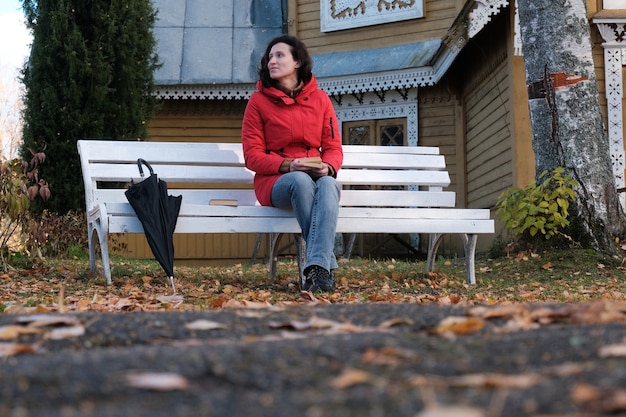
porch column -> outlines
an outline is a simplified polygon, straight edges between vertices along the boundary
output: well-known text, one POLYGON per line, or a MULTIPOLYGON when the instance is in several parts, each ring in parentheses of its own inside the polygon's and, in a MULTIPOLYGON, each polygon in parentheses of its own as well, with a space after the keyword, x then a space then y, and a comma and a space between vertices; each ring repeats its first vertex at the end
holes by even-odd
MULTIPOLYGON (((625 186, 624 171, 625 166, 624 155, 623 99, 623 83, 622 68, 626 63, 626 42, 624 38, 626 34, 626 10, 610 10, 604 9, 591 19, 597 26, 600 33, 603 38, 605 82, 605 93, 607 102, 608 120, 608 129, 609 144, 616 185, 619 189, 625 186)), ((624 207, 626 195, 621 198, 624 207)))

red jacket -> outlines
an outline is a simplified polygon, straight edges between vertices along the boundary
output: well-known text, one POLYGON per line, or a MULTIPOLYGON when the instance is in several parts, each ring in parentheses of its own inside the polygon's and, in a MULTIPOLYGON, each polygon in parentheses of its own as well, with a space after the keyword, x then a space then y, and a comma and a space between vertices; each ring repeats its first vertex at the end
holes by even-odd
POLYGON ((256 196, 261 205, 271 206, 271 191, 274 184, 281 175, 279 169, 284 159, 311 156, 321 156, 323 162, 331 165, 336 173, 340 168, 343 160, 342 143, 337 120, 332 104, 327 94, 319 89, 314 76, 294 99, 274 87, 264 88, 261 83, 257 81, 257 91, 252 94, 245 110, 242 127, 242 143, 246 167, 255 172, 254 185, 256 196))

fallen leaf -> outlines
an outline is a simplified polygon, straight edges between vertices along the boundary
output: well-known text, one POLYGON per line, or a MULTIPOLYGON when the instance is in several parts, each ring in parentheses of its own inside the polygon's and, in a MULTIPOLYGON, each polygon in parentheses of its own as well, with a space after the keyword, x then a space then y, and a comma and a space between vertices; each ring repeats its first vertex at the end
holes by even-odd
POLYGON ((392 347, 384 347, 379 349, 369 348, 363 354, 361 358, 362 362, 372 364, 394 366, 399 365, 410 360, 414 360, 417 356, 414 352, 410 350, 392 347))
POLYGON ((39 333, 41 330, 23 326, 15 325, 9 325, 0 327, 0 340, 9 340, 18 338, 21 334, 32 334, 39 333))
POLYGON ((221 323, 204 319, 200 319, 185 324, 185 328, 192 330, 210 330, 227 329, 227 326, 221 323))
POLYGON ((484 328, 485 322, 482 318, 473 317, 450 316, 441 320, 437 326, 433 331, 434 334, 445 334, 450 333, 458 335, 464 335, 482 330, 484 328))
POLYGON ((247 308, 257 309, 261 309, 265 308, 272 307, 271 303, 267 302, 268 301, 261 302, 242 300, 241 304, 247 308))
POLYGON ((594 412, 594 415, 599 415, 616 414, 626 411, 626 390, 622 388, 612 389, 603 389, 584 383, 579 383, 572 388, 571 395, 573 401, 594 412))
POLYGON ((184 301, 184 297, 180 295, 164 295, 156 297, 157 300, 161 302, 173 302, 184 301))
POLYGON ((34 345, 27 344, 5 343, 0 343, 0 358, 4 357, 13 356, 19 354, 31 353, 35 353, 37 349, 34 345))
POLYGON ((375 377, 371 374, 365 371, 360 370, 352 368, 347 368, 338 376, 329 382, 331 386, 336 389, 345 389, 353 386, 359 384, 371 383, 371 382, 375 381, 375 377))
POLYGON ((415 417, 483 417, 487 416, 487 412, 481 409, 469 406, 461 406, 437 406, 426 409, 418 413, 415 417))
POLYGON ((46 333, 46 338, 53 340, 58 340, 75 337, 79 337, 85 334, 85 327, 81 325, 53 328, 46 333))
POLYGON ((147 372, 143 373, 132 373, 125 376, 127 385, 131 387, 136 388, 158 391, 163 391, 186 390, 189 386, 188 380, 184 377, 176 373, 160 372, 147 372))
POLYGON ((486 319, 495 318, 501 318, 512 317, 518 315, 523 315, 527 314, 529 309, 526 305, 518 304, 511 304, 509 305, 503 305, 490 307, 482 306, 474 307, 469 310, 467 314, 470 316, 479 317, 486 319))
POLYGON ((598 353, 600 358, 613 357, 621 357, 626 356, 626 344, 611 344, 613 345, 608 345, 601 347, 598 353))
POLYGON ((449 379, 449 383, 451 386, 474 387, 489 387, 515 389, 527 389, 539 383, 542 379, 539 375, 530 373, 514 375, 500 374, 487 373, 483 374, 469 374, 451 378, 449 379))
POLYGON ((38 328, 56 326, 69 326, 80 325, 81 321, 76 317, 65 315, 41 314, 35 314, 16 318, 17 323, 26 325, 30 327, 38 328))
POLYGON ((402 325, 413 325, 414 321, 410 319, 406 318, 395 318, 388 320, 381 323, 378 327, 384 329, 402 325))
POLYGON ((571 389, 571 396, 573 401, 577 403, 586 403, 592 401, 596 401, 602 398, 602 394, 601 390, 589 384, 585 383, 578 383, 571 389))
POLYGON ((290 329, 298 331, 302 331, 312 329, 327 329, 335 327, 341 326, 342 324, 338 322, 326 319, 320 318, 315 316, 306 321, 294 320, 290 320, 283 322, 272 321, 268 324, 270 328, 277 329, 283 328, 290 329))

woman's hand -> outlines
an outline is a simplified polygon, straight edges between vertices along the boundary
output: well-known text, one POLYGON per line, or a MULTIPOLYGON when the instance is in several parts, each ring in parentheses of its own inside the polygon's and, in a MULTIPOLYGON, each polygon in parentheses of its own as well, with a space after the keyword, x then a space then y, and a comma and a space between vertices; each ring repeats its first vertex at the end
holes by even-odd
POLYGON ((290 162, 290 172, 295 171, 302 171, 307 173, 312 176, 317 177, 325 176, 329 175, 331 171, 328 164, 323 162, 321 163, 322 167, 320 168, 316 168, 305 165, 297 158, 290 162))

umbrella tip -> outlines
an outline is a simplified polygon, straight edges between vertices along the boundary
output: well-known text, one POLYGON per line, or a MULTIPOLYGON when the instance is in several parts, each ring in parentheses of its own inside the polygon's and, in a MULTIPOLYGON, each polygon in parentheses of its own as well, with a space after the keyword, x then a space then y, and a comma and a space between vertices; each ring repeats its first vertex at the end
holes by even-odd
POLYGON ((174 278, 173 276, 169 276, 173 291, 173 295, 176 295, 177 291, 176 292, 176 287, 174 282, 174 278))

